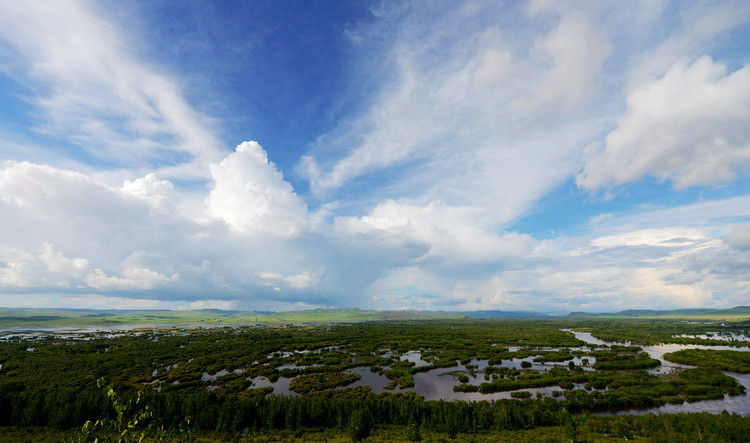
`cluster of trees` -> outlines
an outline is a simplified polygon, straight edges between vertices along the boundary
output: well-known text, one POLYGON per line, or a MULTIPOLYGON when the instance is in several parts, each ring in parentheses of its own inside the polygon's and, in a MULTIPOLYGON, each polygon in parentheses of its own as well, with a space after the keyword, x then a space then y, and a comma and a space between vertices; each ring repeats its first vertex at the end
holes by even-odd
POLYGON ((629 342, 641 345, 654 345, 664 343, 707 345, 711 346, 722 345, 739 347, 750 346, 750 342, 738 340, 717 340, 714 332, 720 332, 720 336, 736 334, 741 335, 745 333, 747 326, 740 324, 730 324, 722 325, 714 323, 702 323, 678 321, 633 319, 628 321, 616 320, 581 320, 575 329, 586 328, 595 337, 602 340, 611 341, 629 342), (710 338, 701 338, 700 335, 713 336, 710 338))
POLYGON ((641 348, 635 347, 612 346, 609 350, 598 350, 589 354, 597 359, 593 368, 600 370, 623 370, 646 369, 660 366, 661 362, 657 359, 653 359, 646 352, 639 352, 641 348))
POLYGON ((670 353, 665 353, 664 358, 670 361, 683 364, 716 368, 722 370, 738 373, 750 373, 750 352, 702 349, 686 349, 670 353))
POLYGON ((412 394, 374 394, 364 387, 349 390, 320 392, 298 397, 225 395, 208 392, 192 393, 158 393, 153 390, 123 393, 114 404, 111 393, 94 388, 82 396, 70 395, 37 397, 25 391, 16 392, 16 398, 3 391, 0 405, 14 405, 0 416, 0 425, 14 424, 24 426, 55 426, 62 429, 82 426, 80 432, 95 436, 97 429, 90 423, 110 423, 109 427, 101 429, 102 435, 112 435, 113 430, 122 430, 136 436, 163 435, 170 431, 180 441, 186 432, 198 434, 212 432, 231 434, 286 431, 290 430, 304 432, 317 429, 340 429, 356 441, 367 437, 376 427, 399 426, 406 440, 418 441, 421 432, 439 433, 451 438, 459 434, 555 427, 555 432, 570 439, 591 435, 609 435, 627 438, 644 437, 650 438, 712 436, 719 441, 747 441, 750 437, 750 418, 732 414, 711 415, 707 414, 650 415, 624 417, 576 416, 569 413, 576 410, 576 400, 503 400, 492 402, 462 402, 426 401, 412 394), (130 407, 117 410, 117 403, 130 407))
POLYGON ((299 394, 303 394, 315 391, 320 391, 348 385, 357 381, 362 377, 359 374, 346 372, 333 373, 329 372, 327 373, 313 374, 300 376, 293 379, 290 384, 290 390, 299 394))
POLYGON ((744 387, 733 378, 714 368, 698 368, 684 370, 675 375, 665 379, 644 371, 610 372, 585 372, 555 367, 546 372, 522 371, 512 369, 487 367, 488 372, 494 375, 492 382, 473 385, 461 383, 453 388, 456 392, 480 392, 487 393, 554 386, 558 386, 565 391, 566 406, 569 410, 582 411, 591 411, 616 408, 657 406, 662 404, 723 398, 724 394, 737 395, 745 393, 744 387), (576 385, 584 389, 574 389, 576 385))

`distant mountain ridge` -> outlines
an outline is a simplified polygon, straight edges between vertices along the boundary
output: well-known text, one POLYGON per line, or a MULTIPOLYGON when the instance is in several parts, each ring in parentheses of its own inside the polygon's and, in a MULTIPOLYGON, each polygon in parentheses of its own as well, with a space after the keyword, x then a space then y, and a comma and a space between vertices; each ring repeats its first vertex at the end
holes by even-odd
POLYGON ((696 318, 719 319, 725 317, 729 318, 734 317, 750 317, 750 306, 735 306, 737 307, 726 309, 712 309, 700 308, 668 310, 655 310, 637 309, 620 311, 615 313, 598 313, 576 312, 571 313, 566 317, 571 318, 682 318, 689 319, 696 318))
POLYGON ((559 316, 544 313, 521 311, 486 310, 479 310, 477 311, 462 311, 460 312, 471 318, 554 318, 559 316))
POLYGON ((575 312, 571 313, 544 313, 524 311, 486 310, 469 311, 365 310, 355 308, 345 309, 319 309, 277 312, 267 311, 228 311, 212 309, 187 311, 151 310, 103 310, 36 308, 0 308, 0 326, 71 326, 120 325, 219 324, 289 323, 338 322, 367 321, 461 319, 472 318, 529 318, 552 319, 557 318, 580 319, 620 319, 633 318, 656 319, 700 319, 738 321, 750 321, 750 306, 739 306, 729 309, 693 309, 659 310, 633 309, 610 313, 575 312))

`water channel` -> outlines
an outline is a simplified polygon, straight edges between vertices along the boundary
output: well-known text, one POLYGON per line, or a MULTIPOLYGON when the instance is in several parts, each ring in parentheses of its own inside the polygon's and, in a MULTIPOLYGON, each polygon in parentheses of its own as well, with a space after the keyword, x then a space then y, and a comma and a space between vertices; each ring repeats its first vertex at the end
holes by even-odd
MULTIPOLYGON (((658 413, 699 412, 720 413, 725 410, 730 413, 736 413, 744 415, 750 415, 750 374, 741 374, 723 371, 724 373, 737 379, 745 388, 747 394, 735 396, 725 395, 724 399, 718 400, 706 400, 693 403, 669 404, 654 408, 628 409, 604 413, 610 415, 658 413)), ((724 350, 750 352, 750 347, 715 346, 672 344, 662 344, 650 346, 642 346, 642 348, 650 357, 661 361, 661 366, 648 371, 657 374, 694 367, 687 365, 677 364, 664 359, 664 354, 686 349, 701 349, 724 350)), ((628 342, 616 342, 604 341, 593 337, 590 333, 565 330, 572 333, 580 340, 592 345, 613 345, 634 346, 628 342)))
MULTIPOLYGON (((361 379, 345 387, 369 386, 374 393, 389 392, 412 392, 423 397, 427 400, 442 400, 487 401, 512 398, 511 391, 486 394, 478 392, 454 392, 453 387, 459 384, 457 374, 469 374, 469 383, 474 385, 484 382, 484 370, 488 364, 487 360, 472 360, 474 376, 465 366, 460 364, 456 367, 436 369, 414 375, 415 386, 411 388, 390 390, 385 388, 389 381, 385 376, 372 371, 367 367, 350 368, 347 372, 358 373, 361 379)), ((748 394, 735 396, 725 395, 723 400, 708 400, 691 403, 669 404, 659 407, 632 409, 625 409, 599 413, 605 415, 660 413, 699 412, 720 413, 724 411, 746 415, 750 415, 750 374, 724 373, 735 378, 744 386, 748 394)), ((661 361, 662 365, 648 371, 657 375, 685 369, 693 367, 664 360, 664 353, 687 349, 703 349, 728 350, 750 352, 750 347, 711 346, 672 344, 663 344, 652 346, 641 346, 651 357, 661 361)), ((253 388, 272 386, 276 395, 296 396, 300 395, 289 390, 290 378, 281 377, 277 382, 270 382, 266 377, 258 377, 253 382, 253 388)), ((546 371, 555 366, 567 367, 567 363, 539 363, 533 361, 536 354, 522 359, 503 360, 502 366, 518 369, 522 368, 521 363, 525 361, 532 363, 531 370, 546 371)), ((589 345, 606 346, 616 345, 636 346, 628 342, 610 342, 597 339, 589 333, 566 330, 589 345)), ((553 391, 562 391, 557 385, 543 388, 521 389, 531 393, 533 398, 553 396, 553 391)), ((424 366, 430 364, 422 359, 419 351, 408 351, 400 359, 414 362, 416 367, 424 366)), ((595 361, 595 357, 575 357, 573 361, 578 367, 583 364, 582 359, 588 359, 591 366, 595 361)), ((569 349, 588 351, 588 347, 569 349)), ((551 347, 543 350, 556 350, 551 347)), ((589 366, 584 370, 592 370, 589 366)), ((575 389, 583 388, 576 385, 575 389)))
MULTIPOLYGON (((386 389, 390 381, 384 375, 371 371, 369 367, 359 367, 347 370, 360 375, 360 379, 345 387, 369 386, 373 392, 412 392, 429 400, 440 400, 487 401, 512 398, 511 391, 486 394, 478 392, 454 392, 453 387, 459 384, 457 376, 461 374, 468 375, 470 384, 477 385, 485 381, 484 370, 488 365, 488 360, 471 360, 472 370, 461 364, 454 367, 436 369, 414 374, 415 387, 403 389, 386 389)), ((700 401, 694 403, 670 404, 653 408, 627 409, 601 413, 611 415, 630 414, 695 412, 720 413, 724 411, 750 416, 750 374, 727 373, 744 386, 747 394, 735 396, 725 395, 724 399, 700 401)), ((98 334, 109 332, 106 336, 114 337, 127 334, 147 332, 152 327, 159 329, 157 325, 139 325, 139 331, 133 331, 132 324, 129 329, 124 327, 92 328, 41 328, 30 330, 22 327, 3 330, 0 334, 0 340, 32 338, 51 335, 74 340, 86 340, 98 334)), ((661 374, 693 367, 664 360, 664 353, 687 349, 706 349, 750 352, 750 347, 715 346, 672 344, 640 346, 651 357, 661 361, 662 365, 648 371, 654 374, 661 374)), ((295 396, 299 395, 289 389, 292 378, 280 377, 275 383, 264 377, 255 377, 251 388, 274 387, 273 393, 277 395, 295 396)), ((533 361, 537 354, 524 358, 503 360, 502 367, 521 369, 522 362, 532 363, 530 369, 543 372, 555 366, 567 366, 568 362, 558 363, 541 363, 533 361)), ((636 346, 628 342, 613 342, 597 339, 587 332, 581 332, 565 329, 590 346, 609 346, 613 345, 636 346)), ((546 397, 564 394, 558 386, 522 389, 531 393, 532 397, 546 397)), ((423 360, 420 351, 413 350, 401 355, 399 359, 413 362, 417 368, 431 363, 423 360)), ((589 371, 595 362, 595 357, 585 356, 572 359, 575 365, 589 371), (584 365, 583 359, 587 359, 589 365, 584 365)), ((203 380, 214 380, 225 373, 221 372, 216 374, 203 373, 203 380)), ((569 349, 572 351, 578 350, 589 351, 589 346, 569 349)), ((538 350, 553 351, 557 348, 542 348, 538 350)), ((518 347, 510 347, 510 352, 517 351, 518 347)), ((174 329, 182 325, 169 325, 174 329)), ((191 328, 197 325, 183 325, 191 328)), ((583 388, 576 385, 575 389, 583 388)), ((742 340, 744 336, 735 339, 742 340)), ((212 385, 209 389, 217 387, 212 385)))

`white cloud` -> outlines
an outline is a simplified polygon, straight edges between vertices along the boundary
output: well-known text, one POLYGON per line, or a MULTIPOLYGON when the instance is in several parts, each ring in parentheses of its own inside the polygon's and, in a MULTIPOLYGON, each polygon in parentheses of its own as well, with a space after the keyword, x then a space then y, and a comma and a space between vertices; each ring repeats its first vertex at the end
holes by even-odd
POLYGON ((123 270, 121 277, 108 275, 100 268, 95 269, 85 277, 85 282, 90 288, 102 290, 144 290, 153 289, 179 279, 179 275, 175 274, 169 277, 147 268, 143 267, 130 267, 123 270))
POLYGON ((173 194, 174 188, 173 184, 167 180, 160 180, 154 173, 150 173, 145 176, 131 181, 126 179, 121 188, 122 192, 143 199, 156 208, 159 208, 166 203, 173 194))
POLYGON ((215 183, 206 202, 211 215, 222 219, 237 231, 244 234, 263 233, 289 238, 297 237, 306 224, 307 208, 303 201, 295 194, 290 184, 284 178, 273 163, 269 162, 266 152, 257 142, 244 142, 237 147, 235 152, 230 154, 217 164, 212 164, 210 168, 215 183))
POLYGON ((274 286, 274 290, 281 290, 276 285, 282 282, 286 284, 286 285, 295 289, 306 289, 311 288, 317 285, 319 280, 319 277, 317 273, 305 272, 298 274, 286 276, 278 273, 270 272, 261 272, 257 274, 260 278, 269 282, 268 284, 274 286))
POLYGON ((702 230, 693 228, 663 228, 659 229, 647 229, 630 231, 619 234, 602 236, 592 240, 591 244, 597 248, 610 248, 622 246, 648 246, 671 247, 678 247, 692 244, 706 239, 706 235, 702 230))
POLYGON ((22 62, 5 71, 38 91, 32 101, 43 111, 45 120, 38 129, 49 134, 65 137, 98 157, 117 161, 128 167, 164 167, 164 173, 203 177, 207 175, 206 165, 219 157, 219 145, 206 119, 190 107, 180 92, 177 82, 141 60, 129 46, 121 30, 92 3, 72 0, 31 2, 0 2, 0 39, 10 43, 22 62))
POLYGON ((232 301, 222 300, 207 299, 205 300, 201 300, 189 303, 188 308, 190 310, 202 310, 209 309, 230 310, 234 310, 236 307, 236 303, 232 301))
POLYGON ((69 259, 63 256, 61 252, 55 250, 52 244, 45 243, 43 246, 43 252, 38 256, 49 272, 60 273, 76 277, 80 276, 89 269, 89 261, 83 258, 77 258, 69 259))
POLYGON ((451 206, 439 201, 433 201, 424 206, 417 206, 406 203, 389 200, 375 207, 369 215, 361 217, 340 217, 335 220, 335 229, 344 235, 361 234, 371 234, 391 244, 413 243, 424 244, 430 249, 420 259, 437 258, 449 261, 491 261, 520 255, 529 250, 531 240, 525 235, 508 233, 500 235, 492 231, 492 227, 485 221, 482 212, 476 208, 451 206))
POLYGON ((9 287, 26 287, 33 286, 38 275, 35 271, 34 266, 35 258, 33 255, 23 251, 12 250, 5 253, 0 264, 0 286, 9 287))
POLYGON ((686 57, 693 58, 709 53, 717 46, 721 46, 719 39, 729 31, 747 23, 750 19, 750 3, 743 1, 726 1, 714 3, 700 2, 687 3, 683 2, 675 12, 668 2, 645 0, 636 4, 632 2, 639 18, 635 23, 627 23, 626 33, 629 40, 637 40, 655 34, 662 38, 655 47, 634 54, 627 73, 628 80, 631 84, 636 85, 662 75, 677 61, 686 57), (671 28, 664 23, 664 19, 670 22, 671 28), (665 27, 669 31, 664 33, 665 27))
MULTIPOLYGON (((480 261, 471 272, 460 272, 458 266, 443 267, 433 260, 415 260, 406 265, 387 270, 369 286, 367 291, 372 305, 391 308, 468 310, 481 309, 526 310, 572 310, 611 311, 634 308, 653 308, 731 306, 744 304, 750 294, 750 257, 746 252, 746 222, 738 225, 732 223, 750 208, 736 198, 675 208, 644 210, 632 214, 611 216, 607 220, 591 223, 588 233, 579 237, 560 237, 537 241, 527 238, 527 245, 498 265, 486 266, 487 261, 480 261)), ((392 236, 397 234, 392 225, 380 224, 381 228, 388 227, 392 236)), ((400 241, 416 241, 412 235, 403 237, 400 241)), ((467 263, 466 257, 459 257, 458 263, 467 263)))
MULTIPOLYGON (((598 88, 600 70, 611 48, 606 32, 582 11, 559 8, 560 18, 556 27, 546 34, 537 38, 532 49, 541 58, 548 57, 552 59, 551 68, 542 71, 540 83, 536 86, 530 97, 521 97, 514 105, 534 110, 542 105, 559 104, 564 111, 578 108, 594 94, 598 88)), ((531 8, 535 14, 539 14, 544 8, 538 5, 531 8)))
POLYGON ((67 258, 50 243, 41 244, 40 252, 15 249, 0 250, 0 286, 11 288, 50 287, 75 287, 80 277, 90 270, 89 261, 83 258, 67 258))
POLYGON ((739 224, 733 227, 731 231, 726 235, 725 240, 727 244, 736 249, 745 251, 750 250, 750 223, 742 223, 744 224, 739 224))
MULTIPOLYGON (((559 110, 577 108, 594 96, 595 82, 610 45, 596 22, 597 12, 580 9, 562 12, 559 22, 531 32, 498 26, 509 6, 497 4, 452 4, 438 18, 426 8, 415 7, 397 18, 398 31, 383 38, 389 49, 379 56, 393 66, 396 73, 386 81, 362 115, 321 137, 310 154, 302 159, 299 169, 310 178, 312 190, 321 195, 334 192, 359 178, 366 180, 370 173, 385 176, 378 188, 370 191, 387 198, 397 194, 425 200, 439 198, 453 205, 481 204, 499 213, 497 220, 507 221, 526 209, 530 203, 575 171, 578 150, 599 123, 600 115, 590 112, 578 112, 575 119, 559 110), (518 199, 508 204, 487 204, 507 199, 518 199)), ((381 34, 362 32, 365 39, 381 34)))
MULTIPOLYGON (((589 145, 585 166, 578 176, 579 185, 593 190, 652 176, 680 187, 729 181, 748 165, 750 69, 711 51, 711 42, 749 17, 743 3, 686 4, 665 24, 664 17, 673 10, 655 2, 531 2, 436 2, 429 7, 409 2, 377 11, 375 20, 346 29, 361 59, 347 60, 357 103, 342 122, 338 114, 299 164, 310 180, 310 189, 294 188, 257 142, 244 142, 233 153, 221 153, 211 121, 189 105, 178 81, 142 59, 126 32, 93 3, 66 0, 46 3, 4 2, 0 10, 0 51, 13 52, 1 71, 29 89, 28 104, 36 107, 36 130, 72 142, 108 163, 106 169, 39 140, 24 146, 25 134, 1 144, 5 157, 48 163, 8 162, 0 163, 0 285, 5 293, 34 293, 30 304, 109 307, 287 309, 329 306, 435 309, 591 309, 739 304, 750 296, 747 220, 750 215, 750 196, 741 196, 680 207, 606 214, 575 227, 576 236, 536 240, 529 234, 506 231, 542 198, 577 175, 583 161, 583 147, 589 145)), ((10 295, 0 295, 1 304, 17 303, 10 295)))
POLYGON ((601 149, 592 151, 576 181, 580 186, 594 190, 605 186, 626 183, 649 175, 664 181, 669 180, 678 188, 724 182, 735 177, 738 172, 750 165, 750 93, 750 67, 746 66, 730 74, 723 64, 715 63, 708 57, 702 57, 689 64, 683 60, 674 64, 661 78, 649 81, 634 88, 628 96, 628 110, 619 122, 619 127, 608 135, 601 149))

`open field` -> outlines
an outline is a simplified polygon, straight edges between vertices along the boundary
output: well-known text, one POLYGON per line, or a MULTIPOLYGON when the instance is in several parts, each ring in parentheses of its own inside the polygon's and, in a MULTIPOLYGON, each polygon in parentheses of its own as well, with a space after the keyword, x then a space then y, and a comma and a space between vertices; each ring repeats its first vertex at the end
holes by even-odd
POLYGON ((20 309, 0 309, 0 326, 86 326, 109 325, 180 324, 230 324, 275 323, 336 322, 409 319, 451 319, 466 318, 462 313, 423 311, 382 311, 351 309, 323 309, 271 313, 220 311, 209 310, 189 311, 96 311, 53 309, 20 309))
MULTIPOLYGON (((421 320, 482 318, 482 311, 468 313, 443 311, 384 311, 353 309, 321 309, 280 312, 229 311, 209 310, 187 311, 126 311, 112 310, 106 311, 54 309, 0 308, 0 327, 27 326, 82 326, 131 325, 224 324, 346 322, 388 320, 421 320)), ((683 320, 725 322, 739 323, 750 320, 750 307, 736 307, 731 309, 721 310, 638 311, 627 311, 611 314, 594 314, 578 312, 562 318, 581 319, 610 319, 683 320)), ((533 318, 533 313, 486 311, 487 316, 505 315, 509 317, 533 318)), ((538 314, 540 318, 553 318, 543 314, 538 314)))

